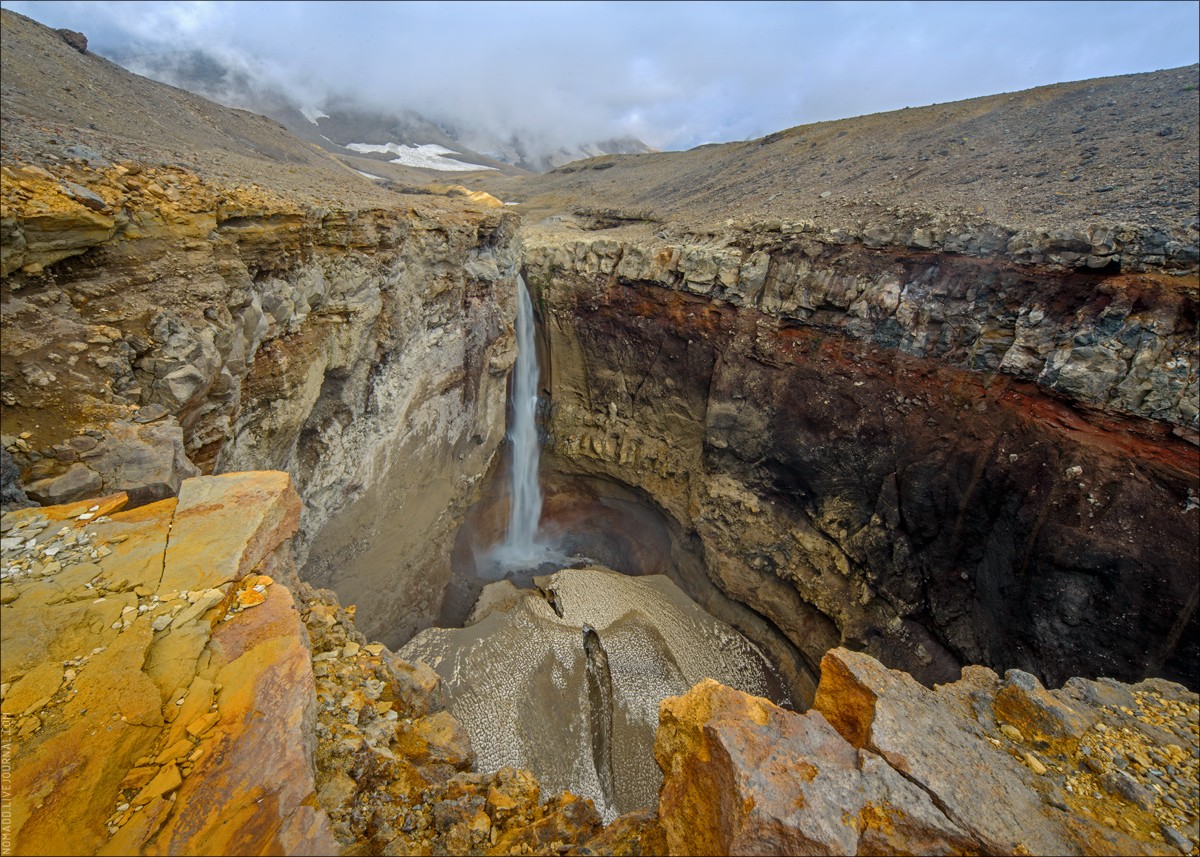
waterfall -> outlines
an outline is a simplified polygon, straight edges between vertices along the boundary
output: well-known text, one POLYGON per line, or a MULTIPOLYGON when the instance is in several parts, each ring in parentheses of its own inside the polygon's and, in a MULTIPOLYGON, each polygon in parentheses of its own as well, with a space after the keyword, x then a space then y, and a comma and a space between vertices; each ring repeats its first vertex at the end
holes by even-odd
POLYGON ((539 473, 540 449, 536 420, 539 375, 532 301, 525 280, 518 275, 516 330, 518 353, 512 376, 511 422, 509 431, 510 449, 510 505, 508 526, 505 538, 477 558, 476 573, 482 579, 498 580, 506 577, 523 586, 529 586, 534 573, 544 574, 582 562, 595 563, 587 557, 568 555, 562 551, 553 538, 538 537, 543 502, 539 473))
POLYGON ((536 420, 537 394, 539 376, 532 302, 525 281, 518 275, 518 283, 516 331, 518 350, 512 385, 511 464, 511 502, 508 529, 502 550, 509 565, 524 558, 536 563, 542 548, 534 543, 543 504, 538 473, 540 454, 536 420))

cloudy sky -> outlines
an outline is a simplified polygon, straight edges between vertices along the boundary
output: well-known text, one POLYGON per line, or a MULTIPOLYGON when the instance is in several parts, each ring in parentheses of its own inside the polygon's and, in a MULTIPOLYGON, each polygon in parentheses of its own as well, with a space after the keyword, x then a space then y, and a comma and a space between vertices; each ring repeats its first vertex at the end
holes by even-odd
POLYGON ((376 107, 413 109, 442 120, 477 122, 498 133, 523 132, 564 143, 631 134, 658 148, 669 149, 755 137, 799 124, 1027 88, 1049 83, 1183 66, 1200 61, 1200 4, 1193 2, 854 2, 834 3, 662 2, 363 2, 3 2, 3 6, 50 25, 83 31, 97 54, 132 56, 199 47, 313 104, 335 92, 350 93, 376 107))

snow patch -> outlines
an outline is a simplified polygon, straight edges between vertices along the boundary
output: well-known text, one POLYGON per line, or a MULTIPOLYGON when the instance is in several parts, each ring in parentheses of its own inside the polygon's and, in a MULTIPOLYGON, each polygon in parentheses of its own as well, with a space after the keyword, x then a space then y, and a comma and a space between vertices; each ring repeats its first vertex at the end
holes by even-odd
POLYGON ((369 179, 382 181, 385 180, 384 177, 378 176, 370 173, 355 169, 354 171, 360 175, 365 177, 369 179))
POLYGON ((312 124, 317 125, 320 118, 330 118, 328 115, 314 107, 308 106, 310 107, 301 107, 300 111, 305 118, 312 124))
POLYGON ((497 169, 493 167, 467 163, 443 157, 458 153, 437 144, 427 144, 416 146, 411 146, 389 142, 383 145, 359 143, 348 144, 345 148, 360 153, 394 154, 398 156, 389 162, 412 167, 445 171, 471 171, 497 169))

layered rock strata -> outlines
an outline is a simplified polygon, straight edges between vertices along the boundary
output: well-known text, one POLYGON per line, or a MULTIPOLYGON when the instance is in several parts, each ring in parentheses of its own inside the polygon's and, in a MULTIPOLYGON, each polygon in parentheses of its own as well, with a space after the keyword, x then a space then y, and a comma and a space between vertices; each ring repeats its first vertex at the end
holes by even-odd
POLYGON ((3 203, 5 263, 3 372, 5 437, 31 498, 60 503, 102 491, 126 491, 136 503, 172 496, 183 479, 196 473, 277 467, 292 474, 305 500, 296 554, 302 563, 326 522, 339 521, 317 547, 306 574, 364 605, 363 627, 394 640, 438 611, 455 517, 503 437, 505 376, 515 354, 510 321, 515 293, 511 216, 443 201, 417 208, 328 211, 286 199, 263 188, 213 186, 185 168, 153 169, 127 163, 98 167, 77 163, 50 171, 30 166, 5 165, 3 203), (395 597, 396 580, 415 586, 418 570, 428 586, 428 604, 395 597))
MULTIPOLYGON (((814 670, 825 650, 840 643, 861 648, 927 682, 947 680, 966 662, 1027 669, 1058 685, 1071 675, 1172 676, 1196 682, 1197 472, 1197 298, 1195 272, 1095 273, 1023 260, 967 243, 954 255, 843 240, 810 223, 765 224, 695 236, 625 225, 597 232, 563 217, 522 231, 526 271, 543 324, 548 424, 557 466, 632 485, 696 541, 708 578, 786 633, 814 670)), ((1153 269, 1155 258, 1125 249, 1125 259, 1153 269)))

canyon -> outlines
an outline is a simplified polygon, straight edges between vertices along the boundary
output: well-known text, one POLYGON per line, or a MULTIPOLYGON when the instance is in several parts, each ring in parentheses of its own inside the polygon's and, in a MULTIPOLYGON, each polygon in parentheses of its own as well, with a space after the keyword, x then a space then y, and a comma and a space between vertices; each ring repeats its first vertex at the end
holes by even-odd
POLYGON ((537 176, 472 176, 419 193, 387 191, 266 119, 139 78, 25 18, 4 10, 0 293, 4 525, 4 726, 18 783, 17 853, 215 852, 224 849, 308 853, 1195 853, 1200 535, 1200 218, 1196 66, 795 128, 760 140, 678 153, 596 157, 537 176), (537 346, 545 532, 572 533, 574 553, 699 605, 769 657, 792 709, 690 674, 640 730, 653 752, 630 763, 662 778, 612 816, 557 782, 546 796, 527 770, 499 767, 446 703, 448 680, 414 654, 434 634, 476 634, 525 610, 554 625, 571 576, 508 593, 467 621, 481 583, 464 572, 471 539, 496 542, 507 518, 507 389, 516 359, 519 275, 528 283, 537 346), (64 768, 64 753, 102 729, 107 737, 64 768), (268 766, 264 746, 288 748, 268 766))

